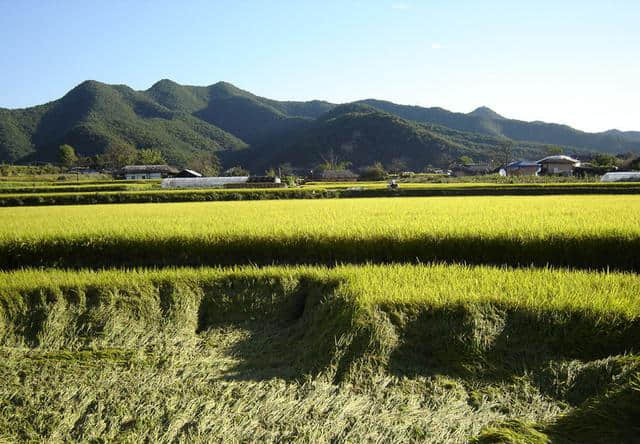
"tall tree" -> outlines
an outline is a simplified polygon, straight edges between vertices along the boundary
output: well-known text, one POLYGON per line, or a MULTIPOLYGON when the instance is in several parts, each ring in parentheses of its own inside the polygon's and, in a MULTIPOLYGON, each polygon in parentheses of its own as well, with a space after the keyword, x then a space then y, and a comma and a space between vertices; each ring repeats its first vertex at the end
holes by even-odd
POLYGON ((408 169, 408 165, 406 159, 402 158, 393 158, 388 168, 390 172, 395 173, 400 173, 407 170, 408 169))
POLYGON ((60 164, 65 167, 69 168, 76 164, 78 158, 73 147, 67 144, 64 144, 59 147, 58 154, 58 159, 60 164))
POLYGON ((245 169, 240 166, 235 166, 231 168, 230 168, 224 172, 224 176, 247 176, 249 175, 249 171, 245 169))
POLYGON ((513 149, 514 145, 513 141, 509 140, 505 140, 500 143, 499 148, 499 152, 500 160, 504 165, 508 165, 512 161, 513 157, 513 149))
POLYGON ((186 165, 187 168, 194 170, 200 173, 204 176, 217 176, 220 172, 220 165, 219 161, 217 157, 214 153, 208 152, 200 152, 193 155, 186 165))
POLYGON ((151 149, 142 149, 137 151, 137 163, 147 165, 162 165, 166 164, 166 160, 162 154, 159 150, 151 149))
POLYGON ((387 174, 381 162, 377 162, 373 165, 365 167, 360 170, 360 178, 366 180, 378 181, 386 179, 387 174))
POLYGON ((459 158, 459 162, 463 165, 469 165, 473 163, 473 159, 471 157, 464 155, 459 158))
POLYGON ((333 149, 329 149, 326 156, 319 154, 323 161, 322 163, 318 165, 315 169, 319 171, 328 170, 345 170, 349 168, 352 163, 348 161, 341 161, 338 155, 336 155, 333 149))
POLYGON ((619 161, 616 157, 611 155, 605 154, 598 154, 593 158, 592 162, 594 165, 602 167, 614 167, 618 165, 619 161))
POLYGON ((563 148, 559 146, 553 145, 547 145, 545 148, 545 152, 548 156, 553 155, 559 155, 563 153, 563 148))
POLYGON ((103 166, 113 168, 119 168, 136 163, 138 156, 136 149, 132 146, 127 144, 113 144, 108 147, 100 158, 100 162, 103 166))

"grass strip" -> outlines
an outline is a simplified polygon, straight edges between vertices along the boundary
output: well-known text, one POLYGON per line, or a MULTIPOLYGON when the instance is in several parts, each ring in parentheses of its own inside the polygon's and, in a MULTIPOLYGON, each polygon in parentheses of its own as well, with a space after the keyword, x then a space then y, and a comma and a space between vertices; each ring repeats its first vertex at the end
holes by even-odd
POLYGON ((56 191, 35 193, 10 193, 9 189, 0 195, 0 207, 54 205, 67 205, 113 203, 192 202, 209 201, 263 200, 286 199, 352 198, 399 197, 468 196, 566 195, 591 195, 636 194, 640 193, 640 183, 606 183, 508 184, 404 184, 397 190, 388 190, 385 184, 362 185, 354 183, 347 185, 315 185, 301 188, 281 189, 217 189, 109 191, 95 192, 73 192, 61 193, 56 191))

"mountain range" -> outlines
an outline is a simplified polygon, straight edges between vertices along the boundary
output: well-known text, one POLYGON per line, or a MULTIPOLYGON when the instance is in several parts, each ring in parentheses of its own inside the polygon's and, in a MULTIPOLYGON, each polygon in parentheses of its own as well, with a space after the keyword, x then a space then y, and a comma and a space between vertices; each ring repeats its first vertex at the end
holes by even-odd
POLYGON ((589 155, 594 152, 615 153, 631 152, 640 153, 640 132, 623 132, 614 130, 598 133, 583 132, 564 125, 508 119, 483 106, 467 114, 451 112, 444 109, 402 105, 371 99, 345 104, 334 104, 324 101, 278 101, 257 96, 223 81, 206 87, 181 85, 169 80, 161 80, 145 91, 137 91, 125 85, 110 85, 95 81, 85 81, 57 100, 41 105, 23 109, 0 109, 0 161, 16 163, 55 161, 59 145, 70 144, 82 157, 101 154, 111 145, 129 145, 138 149, 151 148, 160 150, 170 163, 185 165, 197 152, 215 153, 225 166, 240 165, 255 172, 287 163, 298 168, 311 168, 323 162, 348 162, 355 168, 380 162, 386 165, 399 161, 409 169, 420 170, 427 165, 445 166, 464 155, 478 161, 501 160, 506 140, 512 142, 511 157, 534 158, 544 155, 551 145, 563 147, 564 152, 576 155, 589 155))

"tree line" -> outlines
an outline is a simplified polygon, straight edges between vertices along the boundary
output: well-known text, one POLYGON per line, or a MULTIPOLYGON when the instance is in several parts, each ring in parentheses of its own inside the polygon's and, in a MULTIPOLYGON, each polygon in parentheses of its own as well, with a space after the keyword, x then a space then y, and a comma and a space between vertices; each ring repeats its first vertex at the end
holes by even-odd
MULTIPOLYGON (((81 167, 103 170, 108 169, 112 170, 119 169, 127 165, 166 165, 167 161, 163 154, 160 150, 150 148, 142 149, 137 149, 129 145, 111 145, 101 154, 94 156, 79 156, 70 144, 62 144, 58 150, 58 163, 64 168, 81 167)), ((206 176, 213 176, 220 173, 220 163, 216 155, 210 152, 195 152, 184 164, 179 166, 195 170, 206 176)))

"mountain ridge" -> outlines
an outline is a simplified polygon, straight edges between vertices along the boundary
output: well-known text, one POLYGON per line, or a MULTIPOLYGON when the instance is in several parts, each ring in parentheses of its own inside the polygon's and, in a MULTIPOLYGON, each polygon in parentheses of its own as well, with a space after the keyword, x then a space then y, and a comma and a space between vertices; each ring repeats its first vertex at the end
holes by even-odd
POLYGON ((304 167, 309 167, 325 149, 341 150, 355 134, 360 134, 359 152, 344 152, 345 160, 361 164, 390 158, 393 154, 413 165, 425 161, 443 162, 461 154, 473 154, 476 159, 485 160, 495 157, 499 147, 507 139, 513 140, 523 156, 543 152, 543 145, 560 145, 573 152, 597 151, 611 153, 640 152, 640 132, 611 130, 599 133, 582 132, 565 125, 509 119, 483 105, 468 114, 452 112, 442 108, 401 105, 377 99, 366 99, 344 104, 334 104, 323 100, 301 101, 279 101, 259 96, 223 81, 206 86, 182 85, 169 79, 161 79, 145 90, 137 91, 126 85, 111 85, 93 80, 84 81, 56 100, 29 108, 13 109, 0 108, 0 162, 54 161, 59 144, 69 143, 82 155, 97 155, 112 145, 124 144, 139 148, 158 148, 170 162, 183 165, 198 152, 212 153, 230 161, 241 159, 250 167, 262 168, 268 161, 289 162, 281 155, 288 152, 292 159, 304 159, 304 167), (385 128, 386 133, 378 131, 373 121, 385 128), (304 156, 311 146, 316 154, 304 156))

